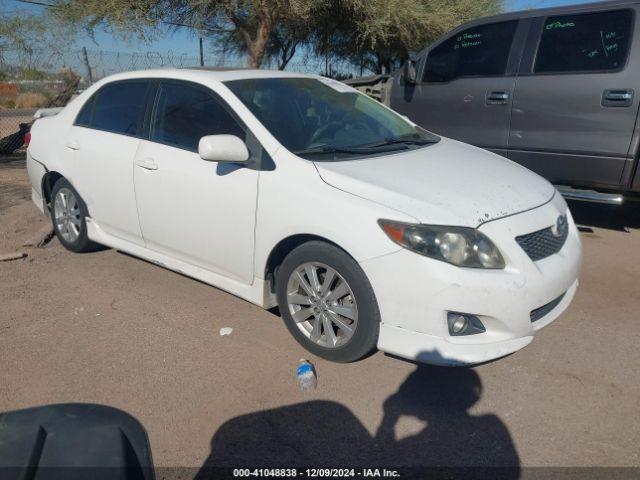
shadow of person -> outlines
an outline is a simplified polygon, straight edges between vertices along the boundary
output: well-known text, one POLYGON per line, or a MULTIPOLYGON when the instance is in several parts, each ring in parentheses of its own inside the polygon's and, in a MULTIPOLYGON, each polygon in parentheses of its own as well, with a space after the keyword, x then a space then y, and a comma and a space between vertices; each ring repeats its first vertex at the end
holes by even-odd
POLYGON ((471 415, 468 410, 481 398, 482 386, 478 375, 473 369, 437 367, 419 365, 383 404, 383 418, 374 437, 347 407, 332 401, 311 401, 284 407, 252 413, 231 419, 221 426, 211 439, 211 451, 196 478, 215 478, 217 468, 286 467, 294 466, 327 467, 339 468, 347 467, 425 467, 450 468, 507 467, 490 473, 491 478, 517 478, 519 474, 519 458, 508 430, 496 415, 471 415), (398 423, 403 416, 415 417, 427 424, 419 433, 398 439, 395 433, 398 423))
POLYGON ((386 465, 406 466, 411 465, 433 467, 511 467, 503 471, 508 478, 517 478, 519 474, 519 458, 507 428, 497 416, 491 414, 471 415, 468 410, 480 400, 482 393, 482 386, 479 375, 471 368, 452 368, 418 365, 403 383, 395 394, 389 397, 383 405, 383 419, 375 435, 376 444, 386 465), (414 435, 396 440, 394 430, 401 416, 415 417, 426 423, 426 428, 414 435))

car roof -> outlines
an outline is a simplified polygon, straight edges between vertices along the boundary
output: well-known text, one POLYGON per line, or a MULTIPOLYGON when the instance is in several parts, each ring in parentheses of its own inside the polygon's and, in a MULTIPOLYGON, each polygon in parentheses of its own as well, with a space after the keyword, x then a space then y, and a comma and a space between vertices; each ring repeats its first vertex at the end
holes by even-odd
POLYGON ((568 13, 587 13, 593 10, 605 10, 611 8, 616 8, 638 4, 640 0, 610 0, 604 1, 565 5, 561 6, 544 8, 523 10, 505 13, 476 19, 465 24, 466 25, 477 24, 475 23, 483 24, 492 21, 498 20, 498 21, 554 15, 560 15, 568 13))
POLYGON ((234 80, 268 78, 298 78, 302 77, 311 78, 318 78, 318 76, 299 73, 274 70, 253 69, 237 67, 225 67, 219 68, 198 67, 194 68, 167 68, 143 70, 119 73, 106 77, 99 83, 107 83, 124 80, 140 78, 162 78, 186 80, 200 83, 223 82, 234 80))

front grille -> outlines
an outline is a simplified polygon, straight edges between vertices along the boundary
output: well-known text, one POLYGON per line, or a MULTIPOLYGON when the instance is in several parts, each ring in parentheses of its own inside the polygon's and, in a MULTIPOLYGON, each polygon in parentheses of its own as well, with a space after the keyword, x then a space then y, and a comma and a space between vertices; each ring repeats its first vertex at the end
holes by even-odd
POLYGON ((542 318, 552 311, 562 300, 566 292, 557 298, 553 300, 547 304, 541 307, 535 309, 530 312, 530 318, 532 323, 542 318))
POLYGON ((559 252, 562 248, 568 236, 568 228, 563 228, 560 232, 560 236, 555 236, 553 232, 553 227, 549 227, 532 233, 516 237, 516 241, 533 261, 537 261, 548 257, 559 252))

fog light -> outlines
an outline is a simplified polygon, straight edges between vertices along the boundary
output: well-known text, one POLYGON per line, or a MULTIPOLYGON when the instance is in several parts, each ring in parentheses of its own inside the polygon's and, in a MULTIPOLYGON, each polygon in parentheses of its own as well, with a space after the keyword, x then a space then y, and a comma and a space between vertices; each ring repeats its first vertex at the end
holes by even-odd
POLYGON ((448 312, 447 317, 448 328, 450 336, 462 336, 478 334, 486 331, 486 329, 478 317, 474 315, 457 313, 455 312, 448 312))
POLYGON ((453 322, 451 328, 452 332, 458 334, 462 332, 467 325, 467 320, 464 316, 460 315, 453 322))

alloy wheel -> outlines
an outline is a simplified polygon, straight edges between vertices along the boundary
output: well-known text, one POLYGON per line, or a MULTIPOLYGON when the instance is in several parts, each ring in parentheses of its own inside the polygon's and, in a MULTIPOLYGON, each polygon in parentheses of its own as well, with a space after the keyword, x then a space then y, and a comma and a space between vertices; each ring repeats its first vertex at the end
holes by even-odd
POLYGON ((302 265, 293 271, 289 278, 287 286, 287 300, 289 311, 296 325, 305 336, 318 345, 328 348, 337 348, 346 344, 352 337, 357 327, 358 317, 357 303, 353 291, 345 279, 334 269, 324 264, 316 262, 310 262, 302 265))
POLYGON ((78 239, 81 229, 81 215, 80 206, 76 197, 70 189, 63 187, 58 191, 54 200, 54 215, 56 226, 58 231, 65 241, 72 243, 78 239))

